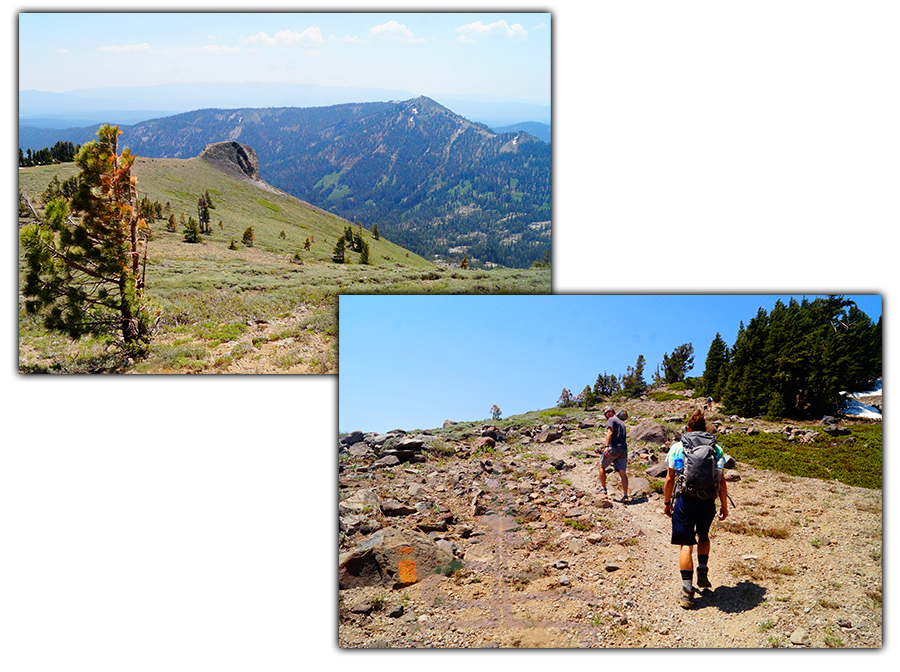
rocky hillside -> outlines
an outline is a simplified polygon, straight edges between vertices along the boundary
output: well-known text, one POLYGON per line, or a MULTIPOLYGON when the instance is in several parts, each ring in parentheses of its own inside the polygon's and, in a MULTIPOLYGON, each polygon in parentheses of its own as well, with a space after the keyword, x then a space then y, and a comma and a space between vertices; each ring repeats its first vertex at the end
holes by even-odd
MULTIPOLYGON (((664 455, 696 401, 628 402, 630 501, 622 504, 618 475, 608 477, 610 498, 598 495, 598 466, 605 422, 597 413, 533 416, 488 425, 447 422, 444 428, 412 434, 397 430, 382 435, 354 431, 339 442, 339 642, 342 647, 662 647, 689 648, 746 647, 881 647, 882 641, 882 491, 772 472, 731 460, 726 475, 735 505, 726 521, 713 522, 710 578, 714 587, 701 593, 692 610, 683 610, 676 601, 680 587, 676 548, 669 544, 670 520, 663 514, 662 479, 664 455)), ((787 442, 853 430, 857 421, 842 418, 837 425, 777 426, 755 420, 719 416, 709 411, 719 433, 774 432, 787 442)))

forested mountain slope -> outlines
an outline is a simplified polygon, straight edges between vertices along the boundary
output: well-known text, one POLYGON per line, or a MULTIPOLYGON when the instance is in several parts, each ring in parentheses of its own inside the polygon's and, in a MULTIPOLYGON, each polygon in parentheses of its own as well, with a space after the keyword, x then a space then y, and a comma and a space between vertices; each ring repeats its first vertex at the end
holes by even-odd
POLYGON ((469 121, 423 96, 412 100, 341 105, 319 108, 205 109, 125 127, 121 142, 139 156, 188 158, 199 155, 207 144, 234 139, 257 150, 262 179, 295 196, 369 228, 375 223, 386 237, 425 257, 440 256, 454 263, 466 256, 488 263, 524 267, 542 258, 550 246, 551 190, 549 145, 526 133, 497 134, 486 127, 469 121))

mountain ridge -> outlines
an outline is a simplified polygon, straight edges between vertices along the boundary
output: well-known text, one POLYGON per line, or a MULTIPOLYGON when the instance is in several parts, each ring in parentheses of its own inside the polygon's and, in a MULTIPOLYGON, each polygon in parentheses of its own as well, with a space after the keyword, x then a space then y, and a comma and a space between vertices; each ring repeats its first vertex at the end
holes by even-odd
MULTIPOLYGON (((176 83, 141 87, 100 87, 77 89, 66 92, 48 92, 32 89, 19 91, 19 118, 58 115, 63 111, 98 114, 97 124, 107 119, 107 112, 116 111, 120 114, 141 110, 153 112, 146 119, 177 114, 203 108, 298 107, 328 106, 356 102, 379 102, 414 98, 416 94, 407 90, 366 87, 325 86, 305 83, 273 83, 255 82, 231 83, 200 82, 189 84, 176 83)), ((506 126, 525 120, 550 124, 551 105, 514 99, 494 97, 462 96, 455 94, 429 94, 432 98, 439 100, 458 113, 491 126, 506 126)), ((128 124, 142 120, 129 118, 128 124)))
POLYGON ((253 108, 201 110, 125 127, 121 142, 139 156, 185 158, 198 155, 208 143, 232 140, 254 147, 259 157, 261 175, 269 184, 314 205, 367 226, 377 225, 388 237, 423 256, 437 255, 446 261, 459 263, 463 256, 475 256, 490 264, 524 267, 541 258, 550 245, 550 147, 526 132, 498 134, 483 124, 470 121, 426 96, 403 101, 345 104, 320 108, 253 108))
MULTIPOLYGON (((207 108, 124 126, 120 143, 139 156, 186 159, 199 155, 208 144, 234 140, 254 148, 259 157, 261 176, 267 183, 310 204, 369 227, 375 224, 391 239, 418 254, 458 265, 464 257, 476 258, 491 266, 526 267, 543 258, 550 246, 550 147, 527 132, 497 133, 482 123, 471 121, 424 95, 404 101, 354 103, 312 108, 207 108)), ((93 138, 96 128, 41 131, 39 146, 50 146, 59 139, 82 144, 93 138)), ((20 146, 26 134, 20 127, 20 146)))

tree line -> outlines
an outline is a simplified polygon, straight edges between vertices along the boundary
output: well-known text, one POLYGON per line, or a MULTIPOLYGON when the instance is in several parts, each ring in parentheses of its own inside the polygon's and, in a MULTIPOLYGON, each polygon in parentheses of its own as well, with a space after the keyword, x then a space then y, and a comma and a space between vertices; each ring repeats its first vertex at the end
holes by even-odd
POLYGON ((701 388, 704 393, 721 402, 726 412, 749 416, 764 415, 771 418, 810 418, 833 412, 843 392, 863 391, 882 375, 882 317, 875 323, 852 301, 840 296, 813 299, 791 300, 786 304, 779 300, 769 314, 763 308, 745 325, 741 322, 734 344, 730 349, 718 333, 707 354, 701 388))
POLYGON ((29 167, 76 161, 75 157, 81 146, 76 146, 72 142, 62 141, 58 141, 53 146, 34 151, 30 148, 24 151, 19 147, 19 167, 29 167))
POLYGON ((718 332, 711 343, 701 377, 688 378, 695 362, 692 343, 679 344, 670 354, 666 352, 648 384, 644 377, 646 359, 642 355, 618 377, 605 371, 576 395, 564 387, 556 406, 589 408, 609 398, 637 398, 664 384, 675 384, 694 389, 694 397, 710 397, 721 404, 722 413, 771 418, 813 418, 835 412, 844 392, 863 391, 882 375, 882 317, 875 323, 852 301, 840 296, 812 299, 777 301, 770 314, 761 308, 746 326, 741 321, 734 345, 729 347, 718 332))

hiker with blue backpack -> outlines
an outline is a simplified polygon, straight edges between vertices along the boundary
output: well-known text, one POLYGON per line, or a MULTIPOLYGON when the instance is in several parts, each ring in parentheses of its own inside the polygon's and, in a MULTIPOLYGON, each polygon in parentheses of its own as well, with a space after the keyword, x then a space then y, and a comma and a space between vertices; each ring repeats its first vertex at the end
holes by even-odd
POLYGON ((667 457, 667 473, 664 486, 665 514, 672 519, 671 544, 681 546, 679 560, 682 582, 680 605, 687 610, 693 606, 695 590, 693 583, 693 547, 697 545, 697 586, 702 589, 711 587, 708 575, 708 561, 710 549, 709 530, 716 513, 716 498, 720 500, 719 517, 721 521, 728 517, 728 500, 727 487, 724 477, 725 454, 711 434, 706 431, 706 421, 702 410, 696 410, 687 423, 687 432, 683 434, 680 441, 672 444, 667 457))

